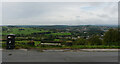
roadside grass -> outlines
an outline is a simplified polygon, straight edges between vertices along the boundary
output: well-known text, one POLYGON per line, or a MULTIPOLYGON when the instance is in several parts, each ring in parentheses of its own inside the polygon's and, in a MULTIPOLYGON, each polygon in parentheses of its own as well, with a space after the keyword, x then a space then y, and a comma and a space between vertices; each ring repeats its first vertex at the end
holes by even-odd
MULTIPOLYGON (((18 44, 14 47, 17 49, 22 49, 20 48, 25 49, 120 49, 120 46, 34 46, 26 45, 18 44)), ((4 44, 2 46, 4 49, 6 45, 4 44)))
POLYGON ((115 49, 120 48, 120 46, 111 46, 99 45, 75 45, 71 46, 63 46, 63 48, 67 48, 78 49, 115 49))
MULTIPOLYGON (((34 46, 26 44, 31 41, 24 40, 26 41, 24 41, 15 41, 16 43, 15 44, 15 48, 18 49, 22 48, 25 49, 30 49, 34 48, 39 49, 120 49, 120 46, 110 45, 111 46, 105 45, 79 45, 65 46, 66 45, 60 46, 51 46, 45 45, 43 46, 39 44, 42 42, 38 41, 34 41, 35 43, 35 45, 34 46)), ((2 47, 5 48, 6 46, 6 42, 4 41, 2 41, 2 47)))

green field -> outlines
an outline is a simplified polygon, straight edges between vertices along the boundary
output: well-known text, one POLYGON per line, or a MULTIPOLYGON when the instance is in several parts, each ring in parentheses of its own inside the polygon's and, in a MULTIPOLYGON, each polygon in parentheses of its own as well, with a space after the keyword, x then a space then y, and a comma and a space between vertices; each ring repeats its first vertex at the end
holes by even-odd
POLYGON ((47 36, 51 35, 56 36, 62 36, 71 35, 71 33, 52 33, 52 31, 45 30, 41 30, 30 28, 11 28, 7 31, 3 31, 2 34, 5 35, 11 34, 22 35, 29 35, 33 33, 38 33, 51 32, 50 34, 44 34, 47 36), (20 30, 21 29, 23 30, 20 30))
POLYGON ((48 35, 58 36, 62 36, 65 35, 63 36, 70 35, 71 35, 71 33, 53 33, 49 34, 45 34, 48 35))
POLYGON ((20 30, 20 28, 14 28, 12 29, 13 28, 9 29, 8 31, 3 31, 2 33, 3 35, 14 34, 21 35, 21 34, 25 35, 29 35, 33 33, 38 33, 45 32, 49 32, 46 30, 39 30, 31 28, 21 28, 23 30, 20 30))
POLYGON ((4 41, 2 43, 4 48, 5 47, 6 39, 6 35, 11 34, 15 34, 16 38, 15 36, 15 45, 17 49, 20 48, 48 48, 46 49, 53 48, 63 48, 61 49, 68 48, 76 49, 85 48, 89 48, 87 49, 92 48, 120 48, 120 46, 117 45, 120 43, 119 36, 118 38, 119 33, 117 29, 110 29, 106 32, 101 32, 101 30, 96 31, 97 29, 97 28, 93 30, 94 29, 90 29, 92 30, 91 32, 89 28, 88 31, 85 32, 78 28, 81 28, 79 27, 72 27, 66 28, 65 26, 65 28, 47 27, 43 26, 45 27, 17 27, 19 26, 14 27, 10 27, 4 26, 2 30, 2 39, 0 40, 4 41), (58 43, 62 43, 60 44, 61 46, 56 45, 54 46, 48 45, 50 46, 42 46, 39 44, 43 43, 47 43, 45 42, 50 43, 54 43, 52 44, 58 43), (69 30, 66 30, 67 29, 69 30))

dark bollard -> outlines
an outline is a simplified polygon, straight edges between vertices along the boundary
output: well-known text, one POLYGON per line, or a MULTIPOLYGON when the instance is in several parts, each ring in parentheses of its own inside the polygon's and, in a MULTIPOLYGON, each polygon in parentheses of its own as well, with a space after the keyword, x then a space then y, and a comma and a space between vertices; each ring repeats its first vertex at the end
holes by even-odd
POLYGON ((14 34, 11 34, 7 35, 7 42, 6 49, 14 49, 15 47, 15 35, 14 34))

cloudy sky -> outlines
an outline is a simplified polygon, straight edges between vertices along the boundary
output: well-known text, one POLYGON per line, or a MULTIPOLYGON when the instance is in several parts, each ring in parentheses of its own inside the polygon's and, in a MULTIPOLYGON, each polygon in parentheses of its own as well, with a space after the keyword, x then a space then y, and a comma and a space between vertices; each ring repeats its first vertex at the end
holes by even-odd
POLYGON ((89 2, 69 3, 50 3, 34 2, 13 2, 15 3, 9 2, 4 2, 2 6, 3 16, 2 15, 3 25, 13 24, 11 25, 117 25, 118 23, 118 3, 116 2, 89 2))

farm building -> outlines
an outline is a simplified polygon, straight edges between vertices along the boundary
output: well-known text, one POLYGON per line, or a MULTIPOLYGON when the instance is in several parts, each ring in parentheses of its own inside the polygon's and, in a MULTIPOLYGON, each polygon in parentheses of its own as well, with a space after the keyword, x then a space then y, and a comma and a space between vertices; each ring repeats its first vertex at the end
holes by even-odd
POLYGON ((61 42, 53 41, 49 42, 42 42, 41 45, 52 45, 57 46, 61 46, 61 42))
POLYGON ((33 40, 27 43, 29 45, 35 45, 35 42, 33 40))
POLYGON ((20 29, 18 30, 26 30, 22 28, 20 29))

